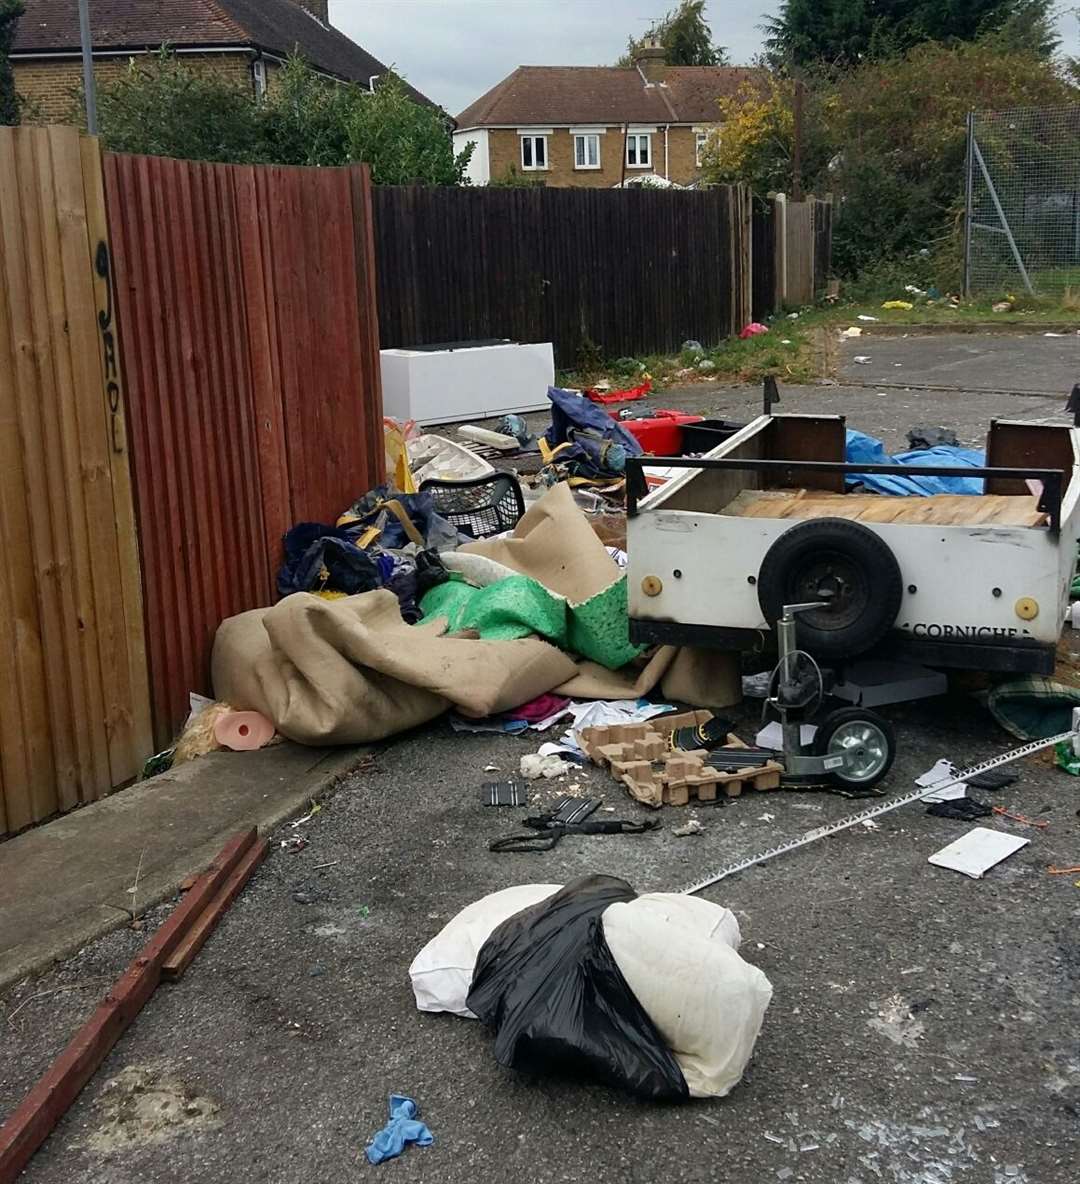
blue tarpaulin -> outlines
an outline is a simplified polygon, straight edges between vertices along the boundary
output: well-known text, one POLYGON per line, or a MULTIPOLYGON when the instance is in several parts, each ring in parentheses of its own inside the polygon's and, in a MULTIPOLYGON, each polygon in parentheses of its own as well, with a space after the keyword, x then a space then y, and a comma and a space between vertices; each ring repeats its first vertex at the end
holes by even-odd
MULTIPOLYGON (((984 451, 941 445, 933 448, 911 451, 889 456, 880 440, 850 429, 846 433, 846 459, 849 463, 898 464, 916 468, 920 466, 985 467, 984 451)), ((930 496, 938 494, 958 494, 981 495, 983 491, 983 478, 885 475, 879 474, 847 474, 846 485, 860 485, 869 491, 896 496, 930 496)))

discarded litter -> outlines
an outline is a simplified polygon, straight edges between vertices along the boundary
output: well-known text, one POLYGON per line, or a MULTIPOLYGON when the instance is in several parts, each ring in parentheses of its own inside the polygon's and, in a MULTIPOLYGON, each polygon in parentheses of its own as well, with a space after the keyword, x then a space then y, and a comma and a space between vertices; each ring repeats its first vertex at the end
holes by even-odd
POLYGON ((845 338, 857 338, 861 336, 863 332, 862 327, 852 326, 842 331, 841 336, 845 338))
POLYGON ((853 358, 854 364, 866 365, 871 363, 871 359, 869 356, 859 355, 853 358))
POLYGON ((912 302, 904 300, 889 300, 882 304, 882 309, 893 310, 899 310, 908 311, 912 310, 914 306, 912 302))
POLYGON ((957 782, 958 771, 951 762, 944 758, 937 761, 933 767, 915 780, 915 785, 928 788, 938 784, 945 786, 940 792, 926 795, 922 800, 928 803, 937 803, 949 800, 966 798, 968 785, 962 782, 957 782))
MULTIPOLYGON (((493 1028, 495 1059, 505 1067, 534 1074, 549 1071, 599 1079, 651 1100, 725 1096, 739 1082, 752 1051, 773 990, 764 974, 738 957, 739 927, 729 909, 664 893, 638 896, 625 881, 608 876, 589 876, 552 893, 544 885, 529 888, 542 898, 506 916, 505 909, 492 909, 486 923, 473 912, 473 933, 461 935, 460 914, 420 953, 410 969, 418 1004, 425 1010, 460 1010, 460 996, 437 999, 438 986, 471 980, 465 1008, 493 1028), (475 966, 438 979, 436 967, 467 967, 467 945, 480 940, 475 966)), ((487 897, 466 913, 495 902, 487 897)))
POLYGON ((672 830, 672 835, 676 837, 686 837, 698 835, 705 833, 705 828, 702 823, 696 819, 691 819, 686 823, 672 830))
POLYGON ((957 871, 972 878, 979 879, 990 869, 1028 844, 1028 839, 981 827, 976 827, 965 835, 929 857, 927 861, 936 866, 957 871))
POLYGON ((574 769, 574 765, 555 755, 543 756, 536 754, 531 754, 520 757, 520 775, 532 781, 540 778, 551 779, 562 776, 574 769))
POLYGON ((276 731, 272 722, 258 712, 229 710, 217 716, 214 725, 214 735, 221 747, 234 751, 252 751, 263 747, 273 739, 276 731))
POLYGON ((880 319, 867 314, 859 314, 856 318, 860 321, 865 322, 877 323, 880 319))
POLYGON ((414 1100, 404 1095, 391 1094, 389 1100, 389 1120, 384 1128, 374 1134, 364 1150, 369 1163, 375 1165, 401 1155, 407 1144, 414 1143, 420 1147, 430 1146, 434 1141, 434 1136, 426 1125, 418 1119, 418 1107, 414 1100))
POLYGON ((765 334, 769 331, 767 326, 758 322, 750 322, 739 332, 739 337, 744 340, 756 336, 765 334))
POLYGON ((489 806, 520 807, 529 805, 529 788, 526 783, 517 781, 497 783, 493 782, 485 783, 481 789, 480 796, 481 803, 489 806))

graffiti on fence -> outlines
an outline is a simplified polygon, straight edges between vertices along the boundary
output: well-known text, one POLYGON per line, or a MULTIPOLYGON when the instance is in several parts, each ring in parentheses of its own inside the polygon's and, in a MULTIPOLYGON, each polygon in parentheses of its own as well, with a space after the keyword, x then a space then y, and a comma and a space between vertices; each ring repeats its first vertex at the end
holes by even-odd
POLYGON ((99 240, 95 255, 95 269, 103 282, 105 294, 105 308, 99 309, 98 318, 103 346, 106 388, 110 417, 110 438, 113 452, 121 455, 124 451, 120 388, 115 333, 113 327, 113 302, 111 260, 108 246, 104 240, 99 240))

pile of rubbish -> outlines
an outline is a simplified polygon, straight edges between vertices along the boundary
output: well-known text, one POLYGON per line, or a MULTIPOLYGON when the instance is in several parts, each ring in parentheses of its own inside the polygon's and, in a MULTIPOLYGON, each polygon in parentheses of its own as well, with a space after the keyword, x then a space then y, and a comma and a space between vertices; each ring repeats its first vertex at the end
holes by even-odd
POLYGON ((767 976, 738 955, 741 935, 733 912, 701 899, 674 893, 637 894, 624 879, 594 874, 567 885, 528 884, 493 893, 462 910, 412 961, 410 976, 418 1009, 481 1020, 493 1031, 495 1058, 502 1066, 532 1074, 556 1073, 601 1081, 653 1102, 724 1096, 738 1083, 748 1063, 773 992, 767 976))

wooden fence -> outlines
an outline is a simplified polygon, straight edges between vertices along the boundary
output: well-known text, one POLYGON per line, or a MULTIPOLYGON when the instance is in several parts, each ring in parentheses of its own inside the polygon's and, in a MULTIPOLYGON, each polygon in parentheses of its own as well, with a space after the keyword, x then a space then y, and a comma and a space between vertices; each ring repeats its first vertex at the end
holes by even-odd
POLYGON ((774 222, 773 234, 775 266, 774 285, 774 312, 786 307, 799 307, 812 304, 824 290, 831 264, 833 206, 831 200, 822 200, 811 197, 801 202, 793 202, 780 194, 770 200, 774 222))
POLYGON ((73 128, 0 128, 0 550, 0 833, 10 832, 104 794, 136 776, 151 744, 141 597, 124 406, 119 383, 100 152, 95 139, 81 139, 73 128))
POLYGON ((675 351, 688 337, 712 344, 741 329, 751 316, 751 217, 749 192, 738 186, 691 192, 648 190, 378 187, 374 192, 379 312, 382 348, 495 338, 554 342, 558 365, 570 367, 595 350, 608 357, 675 351))
POLYGON ((297 521, 333 522, 349 504, 383 478, 383 451, 370 183, 366 166, 338 169, 233 166, 109 154, 105 158, 107 205, 112 235, 142 558, 153 719, 158 745, 164 745, 187 715, 189 691, 209 694, 209 660, 216 628, 225 617, 273 602, 283 533, 297 521))

